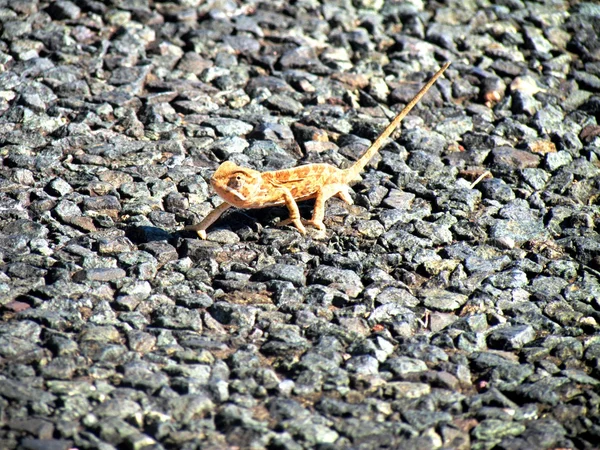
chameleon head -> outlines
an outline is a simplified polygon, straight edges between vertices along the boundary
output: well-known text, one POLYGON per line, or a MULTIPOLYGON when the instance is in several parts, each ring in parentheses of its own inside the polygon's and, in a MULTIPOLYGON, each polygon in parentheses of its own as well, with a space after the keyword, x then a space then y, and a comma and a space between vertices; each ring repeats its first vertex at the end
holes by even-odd
POLYGON ((219 196, 224 199, 227 203, 237 207, 244 208, 253 201, 256 193, 260 189, 261 183, 261 176, 260 172, 250 169, 241 167, 230 161, 226 161, 220 165, 214 174, 211 179, 211 184, 219 196))

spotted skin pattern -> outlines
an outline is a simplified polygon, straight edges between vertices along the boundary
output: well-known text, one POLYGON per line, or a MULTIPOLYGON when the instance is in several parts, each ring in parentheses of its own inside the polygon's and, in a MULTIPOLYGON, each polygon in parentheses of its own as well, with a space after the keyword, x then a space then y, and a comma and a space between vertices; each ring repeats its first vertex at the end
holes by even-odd
POLYGON ((275 206, 287 206, 289 213, 289 218, 279 222, 278 227, 292 223, 301 234, 306 234, 305 225, 310 225, 320 230, 325 230, 324 220, 325 202, 335 195, 348 204, 352 204, 350 193, 350 183, 360 180, 360 173, 404 118, 449 66, 451 62, 447 62, 428 82, 411 101, 392 121, 363 155, 349 169, 340 169, 328 164, 310 164, 282 170, 262 172, 238 166, 230 161, 222 163, 211 178, 211 185, 224 202, 216 208, 198 224, 185 227, 196 232, 201 239, 206 239, 206 229, 210 226, 230 207, 253 209, 275 206), (311 220, 301 220, 297 202, 316 199, 311 220))

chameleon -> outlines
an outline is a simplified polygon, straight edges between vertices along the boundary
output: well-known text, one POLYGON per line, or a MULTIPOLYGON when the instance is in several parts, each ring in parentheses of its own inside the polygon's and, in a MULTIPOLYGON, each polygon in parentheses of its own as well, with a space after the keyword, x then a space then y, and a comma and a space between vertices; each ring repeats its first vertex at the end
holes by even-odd
POLYGON ((350 183, 361 180, 360 174, 366 166, 403 119, 420 100, 449 66, 451 62, 446 62, 390 123, 365 152, 352 166, 346 169, 341 169, 326 163, 314 163, 281 170, 263 172, 239 166, 230 161, 225 161, 217 168, 210 181, 213 188, 224 201, 205 217, 200 223, 184 228, 195 231, 201 239, 206 239, 206 230, 227 210, 232 207, 251 209, 285 205, 289 212, 289 218, 278 222, 277 226, 293 224, 301 234, 306 234, 305 225, 310 225, 324 232, 326 228, 323 222, 326 201, 331 197, 336 196, 351 206, 353 201, 350 195, 350 183), (312 218, 308 221, 301 218, 297 202, 310 199, 315 200, 312 218))

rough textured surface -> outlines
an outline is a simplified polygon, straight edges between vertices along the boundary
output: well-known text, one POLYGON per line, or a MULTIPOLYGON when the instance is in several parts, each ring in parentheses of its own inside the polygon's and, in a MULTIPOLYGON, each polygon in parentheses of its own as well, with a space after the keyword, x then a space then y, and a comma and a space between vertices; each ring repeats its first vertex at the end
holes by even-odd
MULTIPOLYGON (((367 0, 241 2, 185 0, 175 2, 67 0, 0 0, 0 448, 5 449, 338 449, 514 449, 597 448, 600 437, 600 163, 600 8, 593 2, 436 2, 367 0), (288 212, 280 208, 227 212, 202 242, 182 228, 205 217, 219 201, 207 182, 217 164, 226 159, 257 170, 274 170, 316 161, 348 168, 442 62, 454 62, 355 184, 352 207, 334 198, 326 205, 326 234, 301 236, 293 229, 272 226, 288 212)), ((303 204, 301 214, 310 216, 311 204, 303 204)))

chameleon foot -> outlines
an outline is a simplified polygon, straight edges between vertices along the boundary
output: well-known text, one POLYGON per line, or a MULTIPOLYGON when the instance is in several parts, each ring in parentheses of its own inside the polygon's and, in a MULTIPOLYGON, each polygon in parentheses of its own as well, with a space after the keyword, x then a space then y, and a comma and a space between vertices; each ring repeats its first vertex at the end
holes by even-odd
POLYGON ((310 225, 316 228, 321 231, 325 231, 327 229, 326 228, 323 222, 319 220, 307 220, 309 221, 304 221, 302 222, 306 225, 310 225))
POLYGON ((196 231, 200 239, 206 240, 207 236, 206 230, 202 229, 198 229, 200 224, 195 224, 197 225, 191 225, 184 227, 185 230, 192 231, 196 231))
POLYGON ((292 223, 297 227, 301 234, 306 234, 306 229, 303 225, 309 225, 316 228, 321 231, 325 231, 326 228, 322 221, 318 221, 301 219, 298 222, 288 218, 277 223, 277 226, 283 226, 288 225, 292 223))
POLYGON ((304 220, 300 219, 295 219, 287 218, 289 219, 282 220, 277 223, 276 226, 280 227, 292 224, 296 227, 301 234, 305 235, 306 233, 306 229, 303 224, 304 220))

